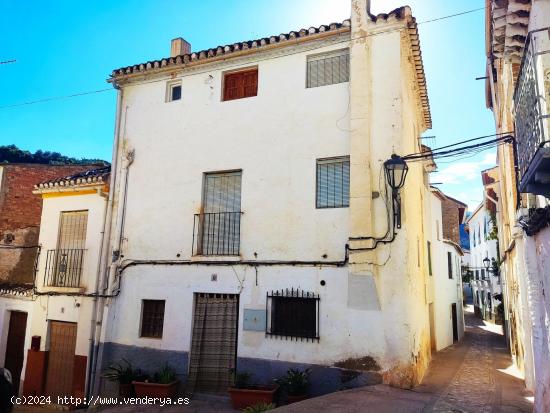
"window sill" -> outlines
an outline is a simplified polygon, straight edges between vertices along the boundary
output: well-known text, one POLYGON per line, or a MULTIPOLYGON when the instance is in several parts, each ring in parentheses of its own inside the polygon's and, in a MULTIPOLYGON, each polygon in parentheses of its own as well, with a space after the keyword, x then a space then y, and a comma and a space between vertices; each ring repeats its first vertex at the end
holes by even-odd
POLYGON ((239 255, 195 255, 191 257, 191 261, 210 261, 214 262, 219 261, 231 261, 238 262, 242 260, 242 257, 239 255))
POLYGON ((66 293, 84 293, 86 289, 85 287, 61 287, 47 286, 43 286, 40 292, 45 292, 45 293, 49 292, 66 293))

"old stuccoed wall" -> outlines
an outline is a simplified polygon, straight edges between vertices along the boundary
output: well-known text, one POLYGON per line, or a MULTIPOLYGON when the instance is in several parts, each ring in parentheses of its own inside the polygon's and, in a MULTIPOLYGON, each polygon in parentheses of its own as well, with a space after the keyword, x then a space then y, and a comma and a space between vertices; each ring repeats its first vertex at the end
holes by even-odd
MULTIPOLYGON (((167 76, 156 82, 130 83, 122 86, 120 142, 116 155, 122 160, 128 150, 135 150, 135 159, 129 170, 122 247, 123 260, 192 260, 193 216, 201 211, 203 172, 242 169, 242 198, 241 251, 233 266, 212 265, 136 265, 122 272, 120 295, 110 301, 103 323, 101 366, 105 366, 116 356, 137 354, 133 347, 144 348, 175 361, 178 372, 187 369, 180 356, 190 350, 194 292, 239 293, 239 315, 246 309, 265 310, 267 291, 293 287, 320 294, 320 342, 307 342, 270 338, 260 331, 245 331, 239 316, 237 353, 238 363, 266 379, 292 365, 308 365, 330 370, 328 384, 318 383, 320 393, 337 383, 334 366, 344 360, 371 357, 380 365, 382 378, 390 384, 410 388, 421 380, 430 359, 429 324, 426 295, 426 262, 422 204, 427 190, 422 165, 412 165, 403 195, 403 226, 392 245, 381 246, 375 253, 355 253, 350 256, 351 265, 340 267, 302 266, 247 267, 238 260, 343 260, 349 235, 385 234, 386 212, 382 198, 372 201, 372 191, 378 191, 380 166, 393 152, 404 154, 419 151, 417 137, 423 131, 408 36, 397 31, 350 44, 349 33, 218 63, 206 64, 171 74, 182 78, 182 101, 165 103, 167 76), (351 208, 315 209, 315 159, 349 154, 351 159, 351 208), (307 55, 351 46, 351 82, 305 89, 307 55), (223 71, 255 66, 259 68, 258 97, 220 102, 223 71), (166 299, 163 338, 159 339, 139 338, 141 303, 143 299, 166 299)), ((404 21, 388 20, 360 30, 385 30, 404 26, 404 21)), ((121 222, 121 187, 116 187, 113 228, 121 222)), ((113 229, 111 248, 119 243, 113 229)), ((365 2, 358 2, 359 10, 366 10, 365 2)), ((119 169, 118 176, 125 176, 127 170, 119 169)))

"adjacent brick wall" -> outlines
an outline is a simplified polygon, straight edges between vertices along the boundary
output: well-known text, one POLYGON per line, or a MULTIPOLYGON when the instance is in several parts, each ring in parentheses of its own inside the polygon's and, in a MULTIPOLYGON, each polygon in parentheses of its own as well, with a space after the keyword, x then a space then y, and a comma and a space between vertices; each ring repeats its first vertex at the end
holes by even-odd
POLYGON ((442 202, 443 238, 450 240, 460 245, 460 231, 459 227, 464 213, 465 207, 464 205, 460 204, 451 198, 447 197, 446 196, 446 200, 442 202))
POLYGON ((34 274, 34 262, 36 258, 37 248, 20 248, 37 246, 42 206, 42 198, 32 193, 35 184, 52 179, 91 169, 91 165, 65 166, 22 164, 1 165, 3 171, 0 186, 0 282, 27 283, 32 283, 34 274))

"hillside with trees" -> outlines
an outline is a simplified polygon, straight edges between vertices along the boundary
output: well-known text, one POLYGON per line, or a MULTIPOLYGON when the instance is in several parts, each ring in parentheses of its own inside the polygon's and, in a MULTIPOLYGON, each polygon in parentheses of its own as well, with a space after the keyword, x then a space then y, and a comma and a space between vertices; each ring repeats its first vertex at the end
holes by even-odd
POLYGON ((97 164, 110 164, 107 162, 100 159, 76 158, 65 156, 57 152, 46 151, 38 150, 33 153, 29 151, 20 150, 16 145, 8 145, 6 146, 0 146, 0 163, 22 163, 37 164, 60 165, 97 164))

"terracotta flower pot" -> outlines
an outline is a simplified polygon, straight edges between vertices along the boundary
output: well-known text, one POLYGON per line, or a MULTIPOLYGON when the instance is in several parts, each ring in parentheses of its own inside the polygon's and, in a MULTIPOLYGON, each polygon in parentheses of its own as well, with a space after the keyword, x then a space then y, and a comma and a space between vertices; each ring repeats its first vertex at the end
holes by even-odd
POLYGON ((304 400, 308 398, 307 394, 303 395, 288 395, 287 398, 288 404, 290 404, 304 400))
POLYGON ((244 389, 231 387, 229 390, 233 409, 243 409, 247 407, 253 406, 259 403, 273 403, 275 393, 279 387, 277 384, 273 386, 254 386, 244 389))
POLYGON ((134 381, 132 383, 137 397, 158 397, 162 398, 175 397, 177 394, 179 380, 166 384, 144 382, 134 381))
POLYGON ((126 397, 126 398, 135 396, 134 395, 133 383, 119 383, 119 386, 118 393, 120 397, 126 397))

